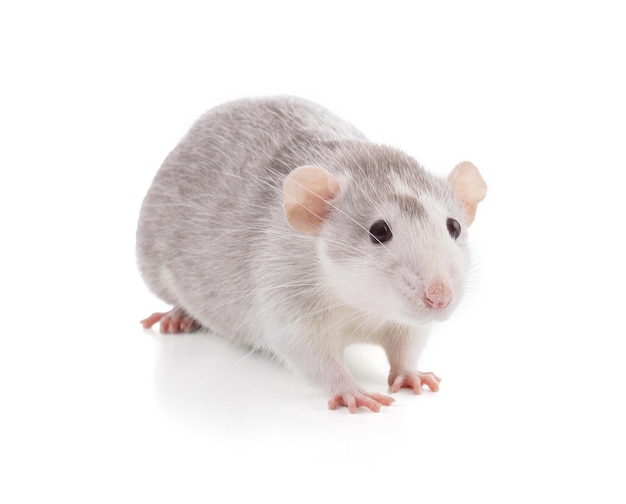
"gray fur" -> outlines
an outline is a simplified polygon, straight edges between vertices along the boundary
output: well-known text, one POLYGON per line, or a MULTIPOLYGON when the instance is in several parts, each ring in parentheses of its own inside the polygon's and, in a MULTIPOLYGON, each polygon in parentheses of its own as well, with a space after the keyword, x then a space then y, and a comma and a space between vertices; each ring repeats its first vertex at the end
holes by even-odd
MULTIPOLYGON (((431 269, 446 270, 460 294, 463 289, 467 259, 466 235, 461 206, 447 182, 424 171, 416 161, 396 149, 371 143, 354 127, 319 106, 297 98, 280 97, 242 100, 222 105, 203 115, 165 160, 154 179, 141 209, 137 234, 138 262, 145 282, 158 297, 186 311, 203 326, 235 341, 271 350, 298 368, 302 360, 336 346, 323 339, 341 330, 335 309, 346 308, 345 325, 351 327, 349 317, 361 322, 364 340, 375 333, 402 334, 431 321, 416 315, 415 320, 385 300, 385 295, 393 296, 387 275, 411 290, 431 279, 431 269), (340 181, 341 193, 319 237, 301 235, 288 226, 282 207, 282 183, 288 173, 301 165, 323 166, 340 181), (338 281, 333 271, 349 274, 369 298, 380 296, 381 309, 371 312, 374 301, 355 305, 333 286, 338 281), (388 220, 395 237, 385 246, 371 244, 367 230, 378 219, 388 220), (457 243, 451 240, 444 226, 448 215, 462 222, 463 232, 457 243), (310 345, 304 358, 295 348, 300 345, 310 345), (398 184, 409 189, 408 194, 398 193, 398 184), (330 320, 337 328, 327 326, 330 320)), ((333 391, 339 386, 317 376, 322 372, 313 365, 304 373, 333 391)))

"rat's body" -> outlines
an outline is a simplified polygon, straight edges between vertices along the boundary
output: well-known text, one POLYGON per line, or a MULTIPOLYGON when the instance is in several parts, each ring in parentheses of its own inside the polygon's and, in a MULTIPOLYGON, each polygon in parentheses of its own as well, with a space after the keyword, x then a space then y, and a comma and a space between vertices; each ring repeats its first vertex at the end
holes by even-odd
POLYGON ((446 318, 461 298, 468 266, 465 228, 472 222, 477 202, 484 197, 484 183, 471 163, 459 164, 448 181, 429 175, 411 158, 394 149, 371 143, 354 127, 314 104, 296 98, 269 98, 228 103, 205 114, 164 161, 143 203, 137 234, 138 258, 143 277, 154 293, 175 307, 169 314, 156 314, 143 322, 147 328, 160 319, 162 332, 179 332, 201 326, 240 343, 269 350, 331 393, 330 407, 344 404, 354 411, 359 404, 375 410, 392 399, 360 390, 342 363, 343 348, 353 342, 367 341, 383 345, 390 359, 392 392, 408 386, 419 392, 423 382, 436 391, 439 379, 431 373, 419 373, 414 367, 432 321, 446 318))

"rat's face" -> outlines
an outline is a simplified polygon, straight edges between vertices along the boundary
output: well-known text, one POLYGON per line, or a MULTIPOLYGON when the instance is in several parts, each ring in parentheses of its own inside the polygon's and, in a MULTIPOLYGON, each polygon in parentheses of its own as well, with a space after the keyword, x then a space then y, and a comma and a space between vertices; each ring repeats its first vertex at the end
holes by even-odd
POLYGON ((331 287, 340 301, 380 321, 419 325, 447 318, 457 305, 463 293, 469 265, 466 229, 473 220, 478 202, 484 198, 487 189, 477 169, 470 163, 464 162, 455 167, 447 181, 428 174, 411 158, 394 149, 357 142, 353 145, 343 143, 345 150, 336 152, 334 171, 338 176, 321 167, 303 166, 293 171, 284 182, 285 213, 292 228, 318 237, 318 252, 325 283, 331 287))
POLYGON ((359 179, 352 177, 345 185, 330 214, 320 235, 319 249, 320 259, 326 278, 341 301, 384 321, 418 325, 446 319, 457 305, 463 293, 469 264, 467 245, 467 235, 463 209, 446 182, 419 171, 419 177, 400 177, 398 173, 390 170, 384 179, 359 179))

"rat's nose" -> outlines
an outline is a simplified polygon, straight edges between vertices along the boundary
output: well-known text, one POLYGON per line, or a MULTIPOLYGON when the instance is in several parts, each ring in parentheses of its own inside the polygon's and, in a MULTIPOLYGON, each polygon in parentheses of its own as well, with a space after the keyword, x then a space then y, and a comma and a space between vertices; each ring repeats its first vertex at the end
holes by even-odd
POLYGON ((452 292, 450 287, 440 279, 437 279, 428 285, 425 291, 424 298, 424 302, 429 306, 436 309, 442 309, 448 306, 452 297, 452 292))

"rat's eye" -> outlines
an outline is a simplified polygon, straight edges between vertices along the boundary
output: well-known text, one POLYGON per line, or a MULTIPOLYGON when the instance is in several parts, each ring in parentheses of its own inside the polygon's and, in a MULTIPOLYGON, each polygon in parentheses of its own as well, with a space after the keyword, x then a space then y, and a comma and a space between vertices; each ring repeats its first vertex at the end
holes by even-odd
POLYGON ((387 223, 383 220, 379 220, 372 224, 369 231, 372 242, 376 244, 380 244, 384 242, 389 241, 392 237, 392 233, 387 223))
POLYGON ((456 220, 448 217, 447 222, 447 228, 449 233, 452 238, 456 240, 459 236, 461 232, 461 227, 460 223, 456 220))

